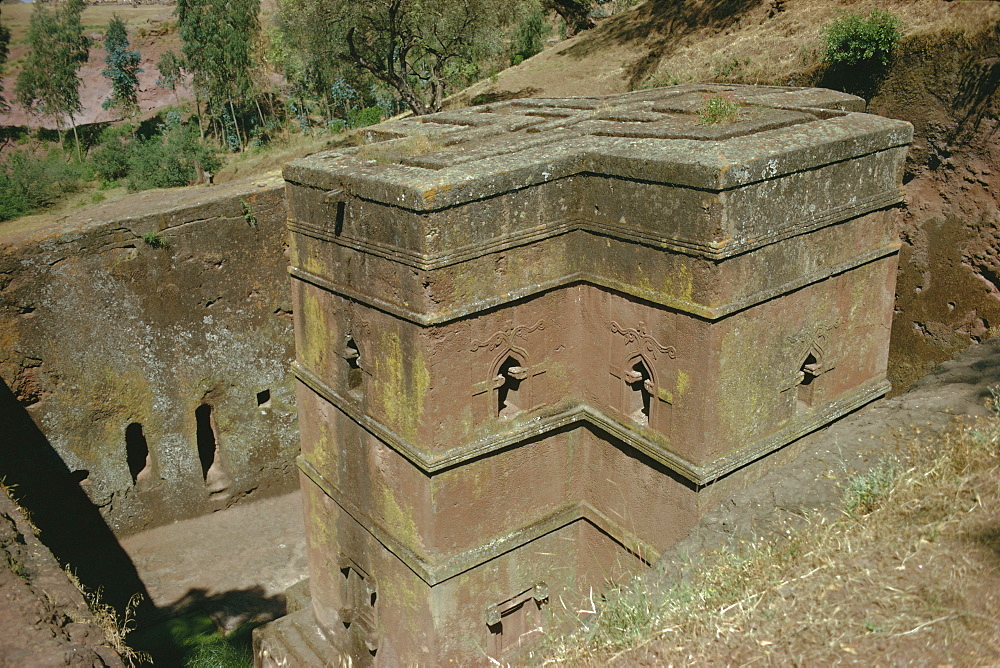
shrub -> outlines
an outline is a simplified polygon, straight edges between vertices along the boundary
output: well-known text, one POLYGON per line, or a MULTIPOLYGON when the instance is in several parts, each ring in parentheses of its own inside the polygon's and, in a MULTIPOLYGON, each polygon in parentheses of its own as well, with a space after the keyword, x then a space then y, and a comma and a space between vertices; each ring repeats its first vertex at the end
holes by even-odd
POLYGON ((165 121, 159 125, 159 133, 134 143, 129 160, 128 189, 134 191, 152 188, 174 187, 187 185, 196 180, 199 166, 204 171, 215 172, 222 165, 211 149, 199 140, 197 131, 191 126, 184 124, 177 112, 168 112, 165 121))
POLYGON ((141 235, 141 239, 148 245, 154 248, 164 248, 168 246, 167 241, 159 234, 155 232, 148 232, 141 235))
POLYGON ((706 97, 701 107, 698 112, 701 124, 708 125, 730 120, 736 115, 739 109, 739 105, 734 98, 732 94, 725 94, 717 93, 706 97))
POLYGON ((862 63, 872 63, 877 62, 884 66, 888 64, 890 57, 901 35, 902 23, 898 17, 888 11, 873 9, 868 18, 853 12, 846 13, 826 26, 823 32, 826 45, 826 60, 834 65, 855 66, 862 63))
POLYGON ((75 162, 67 163, 64 156, 61 152, 54 150, 42 155, 29 151, 15 151, 0 166, 0 221, 27 214, 38 208, 51 204, 62 195, 78 190, 85 171, 84 166, 75 162))
POLYGON ((127 124, 121 126, 105 128, 98 137, 97 144, 90 157, 92 167, 96 176, 104 183, 111 183, 127 176, 129 169, 129 163, 130 155, 136 143, 133 138, 132 127, 127 124))
POLYGON ((363 127, 375 124, 381 122, 383 118, 383 111, 381 107, 377 106, 349 110, 347 116, 347 123, 350 127, 355 128, 363 127))
POLYGON ((544 45, 543 41, 549 31, 545 23, 545 13, 540 3, 535 2, 526 6, 522 14, 518 20, 512 36, 508 52, 510 65, 514 66, 540 52, 544 45))

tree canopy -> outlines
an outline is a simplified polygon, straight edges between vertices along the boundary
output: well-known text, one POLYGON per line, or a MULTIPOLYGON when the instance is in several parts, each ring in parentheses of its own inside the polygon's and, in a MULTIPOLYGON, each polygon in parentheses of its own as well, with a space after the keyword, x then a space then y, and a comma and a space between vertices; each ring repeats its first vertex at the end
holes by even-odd
POLYGON ((143 72, 139 65, 141 59, 139 51, 130 51, 126 26, 123 20, 116 13, 110 20, 104 36, 104 44, 107 55, 102 73, 111 83, 111 95, 102 105, 105 109, 120 108, 125 115, 132 115, 138 108, 138 73, 143 72))
POLYGON ((68 116, 76 133, 75 116, 82 109, 79 94, 80 79, 77 73, 88 57, 89 39, 84 35, 81 19, 84 6, 83 0, 67 0, 51 12, 44 2, 34 3, 27 36, 29 50, 24 64, 15 85, 15 94, 20 105, 30 111, 51 117, 61 126, 64 117, 68 116))
POLYGON ((281 25, 286 41, 302 54, 301 61, 305 69, 315 71, 332 59, 351 65, 394 89, 415 114, 425 114, 440 110, 445 96, 449 91, 474 79, 478 73, 478 63, 502 46, 500 35, 517 3, 501 0, 373 0, 363 3, 350 0, 281 0, 281 25))
MULTIPOLYGON (((11 35, 9 29, 0 23, 0 71, 1 73, 9 53, 8 49, 11 35)), ((0 111, 6 111, 9 107, 2 95, 0 95, 0 111)), ((3 87, 0 85, 0 94, 3 94, 3 87)))
POLYGON ((181 80, 182 60, 172 51, 168 50, 162 54, 156 65, 160 74, 155 83, 174 92, 176 99, 177 93, 177 86, 181 80))
POLYGON ((259 37, 259 0, 178 0, 176 12, 180 36, 183 41, 184 68, 192 74, 195 91, 210 104, 215 115, 225 113, 224 105, 228 104, 231 122, 238 123, 235 106, 249 102, 256 95, 255 72, 257 68, 254 49, 259 37))

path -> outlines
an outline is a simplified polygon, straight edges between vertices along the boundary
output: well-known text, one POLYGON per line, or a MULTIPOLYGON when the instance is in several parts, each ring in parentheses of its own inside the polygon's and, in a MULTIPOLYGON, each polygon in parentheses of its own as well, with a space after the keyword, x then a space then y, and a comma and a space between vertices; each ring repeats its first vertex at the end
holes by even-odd
POLYGON ((158 527, 123 539, 122 546, 132 560, 156 607, 168 614, 184 611, 196 605, 213 617, 222 628, 229 630, 245 622, 271 619, 284 614, 284 590, 308 575, 300 493, 295 493, 242 505, 223 511, 158 527))

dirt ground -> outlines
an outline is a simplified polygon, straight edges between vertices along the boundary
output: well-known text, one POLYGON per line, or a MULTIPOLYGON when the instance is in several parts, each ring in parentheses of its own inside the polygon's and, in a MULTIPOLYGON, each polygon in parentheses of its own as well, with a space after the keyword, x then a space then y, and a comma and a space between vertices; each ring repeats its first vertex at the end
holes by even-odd
POLYGON ((222 630, 229 631, 243 624, 267 621, 284 613, 284 593, 287 588, 307 576, 304 529, 300 496, 298 492, 236 506, 227 510, 155 528, 123 539, 122 546, 135 565, 157 610, 164 615, 180 613, 197 607, 211 616, 222 630))
POLYGON ((12 502, 4 491, 0 491, 0 614, 0 666, 21 667, 26 666, 43 667, 64 665, 125 668, 121 657, 108 643, 101 627, 88 608, 81 592, 72 584, 49 551, 40 543, 23 511, 12 502))

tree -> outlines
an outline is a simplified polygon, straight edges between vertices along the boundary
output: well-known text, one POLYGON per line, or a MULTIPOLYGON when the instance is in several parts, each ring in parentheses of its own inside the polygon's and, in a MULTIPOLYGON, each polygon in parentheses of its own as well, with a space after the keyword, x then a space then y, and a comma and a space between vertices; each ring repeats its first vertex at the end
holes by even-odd
POLYGON ((130 116, 139 110, 137 97, 138 81, 137 74, 143 71, 139 66, 141 59, 139 51, 128 51, 129 42, 125 23, 116 13, 109 22, 104 38, 104 44, 107 54, 105 61, 106 66, 102 71, 102 75, 108 78, 111 84, 111 95, 101 106, 106 109, 117 107, 121 109, 124 115, 130 116))
MULTIPOLYGON (((1 73, 9 53, 8 48, 10 40, 10 30, 5 26, 0 23, 0 71, 1 73)), ((9 106, 3 96, 0 94, 0 111, 7 111, 9 106)), ((0 93, 3 93, 3 87, 0 85, 0 93)))
POLYGON ((177 86, 180 82, 182 74, 183 62, 174 52, 169 50, 164 52, 156 65, 160 75, 156 81, 157 85, 173 91, 176 100, 179 102, 177 91, 177 86))
POLYGON ((352 0, 282 0, 280 23, 289 43, 309 54, 302 60, 336 59, 366 73, 394 89, 416 115, 440 111, 447 92, 472 80, 478 73, 478 63, 500 47, 496 38, 518 3, 501 0, 372 0, 363 4, 352 0))
POLYGON ((89 40, 83 33, 81 18, 84 6, 83 0, 67 0, 52 13, 44 2, 35 2, 28 29, 29 51, 23 68, 15 85, 15 94, 20 105, 29 111, 51 117, 61 129, 64 116, 68 116, 74 133, 78 159, 82 159, 74 116, 82 110, 79 93, 80 79, 77 72, 88 57, 89 40))
POLYGON ((581 31, 594 27, 595 23, 590 16, 591 0, 545 0, 545 7, 554 11, 564 20, 566 27, 566 37, 572 36, 581 31))
POLYGON ((239 130, 239 118, 235 107, 256 99, 255 71, 257 66, 253 46, 258 42, 260 29, 259 18, 259 0, 178 0, 176 12, 180 35, 184 43, 183 52, 185 67, 192 75, 196 94, 205 98, 216 117, 225 112, 224 108, 227 104, 229 117, 236 126, 240 149, 245 145, 239 130))

